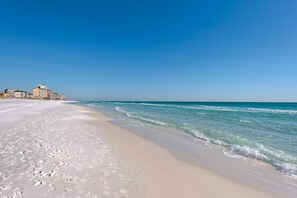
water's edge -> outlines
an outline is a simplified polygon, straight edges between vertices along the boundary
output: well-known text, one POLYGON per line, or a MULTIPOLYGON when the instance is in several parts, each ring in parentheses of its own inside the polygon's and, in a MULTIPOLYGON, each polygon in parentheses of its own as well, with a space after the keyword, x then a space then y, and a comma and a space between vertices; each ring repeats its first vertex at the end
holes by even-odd
POLYGON ((88 102, 84 104, 96 107, 100 106, 124 115, 129 118, 140 121, 145 124, 149 124, 180 132, 191 135, 194 138, 204 141, 206 145, 210 147, 224 149, 223 154, 229 157, 238 158, 249 158, 258 160, 269 164, 284 174, 293 178, 297 179, 297 158, 296 154, 297 146, 297 125, 295 121, 297 118, 297 103, 288 104, 278 103, 227 103, 173 102, 152 103, 136 102, 88 102))
POLYGON ((153 142, 154 143, 164 148, 170 152, 176 157, 181 160, 191 164, 197 166, 207 169, 231 180, 254 188, 266 192, 274 197, 294 197, 297 193, 297 185, 296 181, 281 174, 272 167, 266 164, 260 164, 252 160, 240 160, 233 158, 229 158, 222 154, 223 151, 218 149, 211 149, 204 145, 203 141, 196 141, 184 134, 176 134, 171 131, 148 124, 142 124, 137 121, 128 118, 115 112, 105 108, 95 107, 90 107, 113 119, 112 123, 126 130, 153 142))

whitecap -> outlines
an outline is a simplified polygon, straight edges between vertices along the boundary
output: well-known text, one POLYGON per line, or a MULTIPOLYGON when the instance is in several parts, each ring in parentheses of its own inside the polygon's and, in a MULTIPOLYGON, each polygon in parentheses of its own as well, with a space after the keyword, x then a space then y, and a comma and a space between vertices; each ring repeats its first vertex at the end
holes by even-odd
POLYGON ((261 160, 266 162, 270 161, 267 156, 266 156, 263 154, 257 149, 252 148, 248 146, 232 145, 230 149, 231 149, 232 152, 237 154, 245 156, 251 158, 261 160))
POLYGON ((144 117, 140 115, 135 115, 134 113, 125 111, 124 109, 118 106, 114 108, 116 109, 115 110, 122 113, 123 114, 130 118, 133 118, 141 121, 148 122, 148 123, 160 125, 165 126, 166 124, 166 123, 161 121, 148 118, 144 117))
POLYGON ((234 112, 238 112, 257 113, 265 113, 284 114, 297 114, 297 110, 287 110, 275 109, 257 108, 245 108, 233 107, 215 106, 200 105, 198 106, 182 106, 178 105, 177 108, 200 110, 211 111, 221 111, 234 112))

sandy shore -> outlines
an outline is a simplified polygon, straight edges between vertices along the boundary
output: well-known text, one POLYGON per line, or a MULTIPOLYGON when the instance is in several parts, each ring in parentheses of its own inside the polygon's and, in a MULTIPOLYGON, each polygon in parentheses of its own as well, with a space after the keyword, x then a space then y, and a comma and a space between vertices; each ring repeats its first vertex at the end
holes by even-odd
POLYGON ((129 197, 232 197, 269 197, 268 194, 226 178, 207 169, 192 165, 176 158, 166 150, 156 144, 117 126, 111 123, 111 119, 92 109, 76 105, 65 104, 60 102, 41 101, 1 100, 0 105, 0 197, 129 197))
POLYGON ((101 138, 98 128, 87 122, 95 119, 88 115, 91 111, 83 107, 52 101, 8 100, 0 100, 0 197, 101 197, 128 197, 129 195, 127 188, 132 185, 131 180, 112 155, 110 146, 101 138))
POLYGON ((180 160, 171 155, 168 151, 151 142, 119 127, 110 123, 111 119, 98 112, 93 111, 91 116, 97 118, 92 123, 100 129, 100 134, 111 146, 112 144, 113 151, 127 169, 132 170, 138 175, 138 190, 146 197, 270 197, 263 192, 258 191, 250 187, 245 186, 218 175, 206 169, 191 165, 180 160))

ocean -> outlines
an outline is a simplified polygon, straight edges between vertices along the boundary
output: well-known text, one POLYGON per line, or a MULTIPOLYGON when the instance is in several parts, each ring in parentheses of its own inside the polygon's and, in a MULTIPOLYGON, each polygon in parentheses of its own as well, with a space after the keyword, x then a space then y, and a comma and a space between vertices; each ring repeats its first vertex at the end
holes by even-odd
POLYGON ((239 102, 112 102, 90 101, 80 103, 92 106, 103 107, 134 120, 144 123, 178 131, 182 133, 186 133, 205 142, 207 146, 217 145, 224 149, 224 154, 229 157, 235 157, 250 158, 262 161, 271 165, 276 169, 293 178, 297 179, 297 103, 261 103, 239 102))

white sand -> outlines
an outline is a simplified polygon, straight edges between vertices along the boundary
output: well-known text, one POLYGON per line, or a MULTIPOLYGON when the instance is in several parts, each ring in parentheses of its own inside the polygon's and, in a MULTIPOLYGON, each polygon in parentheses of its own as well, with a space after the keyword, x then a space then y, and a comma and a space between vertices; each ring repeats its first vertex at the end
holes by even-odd
POLYGON ((95 111, 84 107, 48 101, 0 100, 0 197, 138 197, 222 197, 268 197, 267 195, 254 189, 247 187, 206 170, 186 163, 173 157, 168 151, 144 139, 110 123, 110 119, 95 111))
POLYGON ((107 196, 112 197, 122 195, 124 198, 130 194, 125 188, 131 179, 123 175, 115 160, 111 157, 109 145, 105 144, 98 134, 98 129, 85 122, 94 119, 85 114, 88 111, 81 107, 74 105, 68 105, 60 102, 20 100, 0 100, 0 192, 0 197, 55 197, 59 195, 61 197, 77 196, 84 197, 103 197, 107 196))

